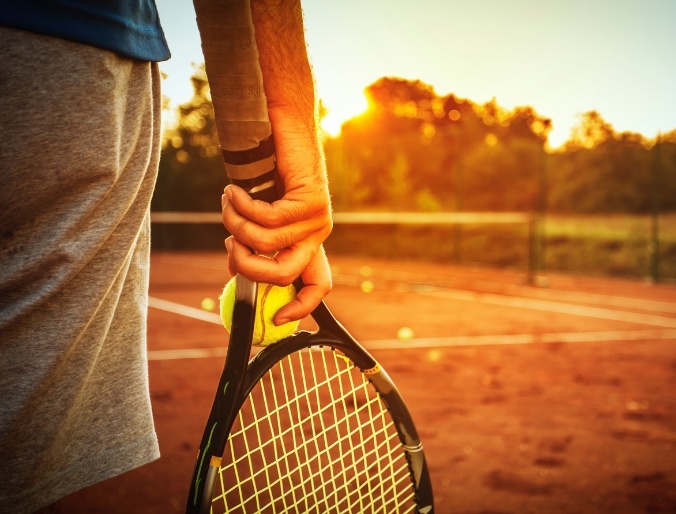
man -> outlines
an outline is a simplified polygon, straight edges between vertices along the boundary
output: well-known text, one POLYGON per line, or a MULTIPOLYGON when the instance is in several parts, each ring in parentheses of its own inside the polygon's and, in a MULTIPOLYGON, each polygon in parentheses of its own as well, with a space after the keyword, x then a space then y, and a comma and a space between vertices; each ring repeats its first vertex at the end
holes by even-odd
MULTIPOLYGON (((160 137, 160 94, 157 62, 170 56, 152 0, 68 0, 5 0, 0 6, 0 80, 3 102, 0 150, 0 224, 0 512, 32 513, 75 491, 150 462, 159 456, 148 394, 145 336, 149 247, 149 206, 158 166, 160 137)), ((226 242, 231 270, 256 280, 284 284, 301 273, 306 285, 296 301, 278 313, 278 322, 306 316, 330 288, 330 275, 321 244, 330 230, 330 206, 321 151, 317 137, 312 78, 305 51, 299 2, 252 0, 252 10, 286 195, 272 207, 250 200, 241 189, 229 185, 223 197, 223 220, 233 237, 226 242), (278 251, 276 259, 262 259, 255 252, 278 251), (285 22, 286 31, 274 30, 273 23, 285 22)))

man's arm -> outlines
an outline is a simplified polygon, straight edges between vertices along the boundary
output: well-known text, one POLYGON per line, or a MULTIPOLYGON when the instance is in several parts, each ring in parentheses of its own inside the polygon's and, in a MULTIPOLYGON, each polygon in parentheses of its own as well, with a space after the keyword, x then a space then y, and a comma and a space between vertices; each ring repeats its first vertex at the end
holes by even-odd
POLYGON ((279 323, 306 317, 331 288, 330 271, 322 246, 332 227, 330 202, 324 158, 318 128, 317 103, 314 81, 306 47, 300 0, 251 0, 251 8, 272 129, 276 144, 278 170, 285 189, 283 198, 273 204, 252 200, 241 188, 228 186, 224 194, 223 222, 233 236, 226 241, 231 271, 240 273, 256 281, 286 285, 300 275, 306 285, 299 293, 297 300, 280 310, 274 320, 279 323), (250 248, 261 254, 277 253, 273 259, 250 252, 250 248))

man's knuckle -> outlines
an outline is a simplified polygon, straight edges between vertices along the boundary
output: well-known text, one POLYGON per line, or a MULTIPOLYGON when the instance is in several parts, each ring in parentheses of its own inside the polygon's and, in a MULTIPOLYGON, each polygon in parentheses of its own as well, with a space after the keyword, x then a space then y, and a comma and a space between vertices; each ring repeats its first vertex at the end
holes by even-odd
POLYGON ((247 234, 250 223, 245 217, 232 224, 231 232, 232 234, 240 237, 243 235, 247 234))
POLYGON ((267 238, 260 238, 256 243, 256 250, 260 253, 267 254, 275 252, 281 249, 283 247, 279 247, 275 240, 265 239, 267 238))
POLYGON ((277 228, 286 224, 287 224, 287 217, 283 213, 278 210, 273 210, 267 217, 266 221, 266 225, 270 228, 277 228))

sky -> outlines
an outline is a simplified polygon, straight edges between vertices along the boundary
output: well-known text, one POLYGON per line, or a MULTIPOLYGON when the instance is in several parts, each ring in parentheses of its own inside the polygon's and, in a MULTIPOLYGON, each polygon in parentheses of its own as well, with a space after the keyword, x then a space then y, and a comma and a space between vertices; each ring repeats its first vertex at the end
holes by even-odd
MULTIPOLYGON (((325 121, 328 131, 336 133, 341 122, 365 110, 364 88, 381 77, 388 76, 422 81, 432 86, 439 97, 451 93, 481 104, 494 98, 505 110, 528 105, 554 122, 549 141, 553 148, 565 142, 584 111, 596 110, 618 131, 638 132, 649 138, 676 129, 676 0, 317 0, 302 0, 308 48, 320 97, 330 112, 325 121)), ((167 76, 163 89, 175 105, 190 99, 192 91, 189 79, 195 63, 203 62, 191 0, 156 0, 173 59, 160 65, 167 76)))

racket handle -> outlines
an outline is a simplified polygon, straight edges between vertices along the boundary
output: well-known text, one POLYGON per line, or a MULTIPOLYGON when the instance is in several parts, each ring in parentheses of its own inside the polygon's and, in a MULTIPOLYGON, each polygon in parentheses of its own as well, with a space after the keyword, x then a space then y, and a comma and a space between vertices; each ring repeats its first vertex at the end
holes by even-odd
POLYGON ((265 94, 249 0, 231 0, 227 2, 208 0, 194 0, 195 9, 215 115, 215 121, 227 173, 231 182, 243 188, 254 198, 272 202, 280 198, 279 194, 274 141, 267 109, 267 99, 265 94))

